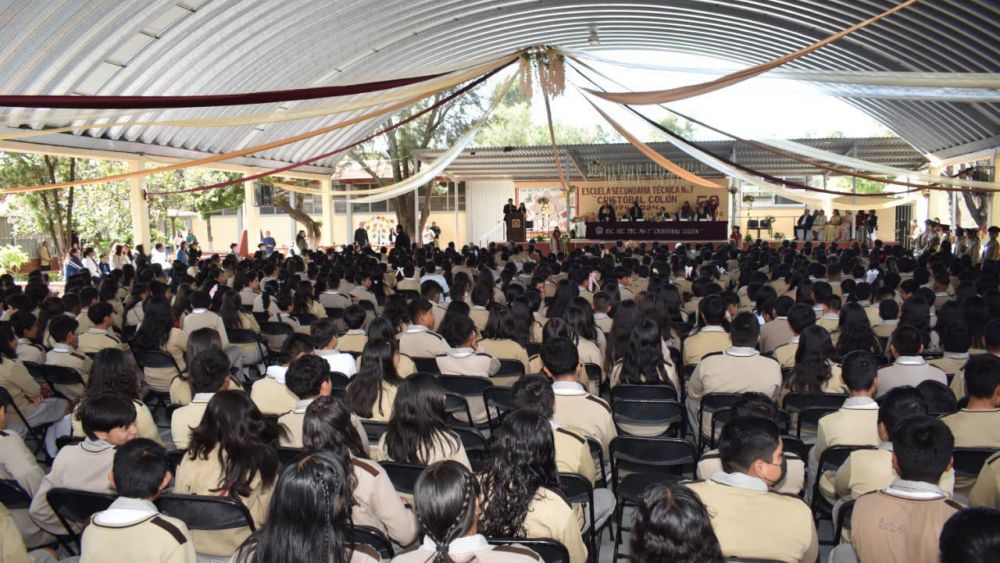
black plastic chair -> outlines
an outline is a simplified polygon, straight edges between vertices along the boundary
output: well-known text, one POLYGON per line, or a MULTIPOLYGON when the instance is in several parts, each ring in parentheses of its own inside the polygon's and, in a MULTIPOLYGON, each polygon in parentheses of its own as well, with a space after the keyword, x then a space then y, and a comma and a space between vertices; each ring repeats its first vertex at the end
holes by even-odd
POLYGON ((617 560, 622 537, 624 513, 625 507, 638 505, 644 492, 650 485, 666 482, 677 482, 685 477, 684 467, 691 467, 688 475, 693 476, 698 456, 694 446, 683 440, 674 438, 619 436, 611 442, 609 450, 612 460, 612 485, 615 491, 617 502, 615 517, 615 544, 613 561, 617 560), (629 472, 627 476, 621 477, 621 472, 629 472))
POLYGON ((0 479, 0 504, 2 504, 11 510, 29 508, 32 500, 31 496, 22 488, 18 482, 12 479, 0 479))
POLYGON ((335 320, 343 318, 343 314, 344 310, 341 308, 329 307, 324 307, 325 311, 328 317, 335 320))
POLYGON ((541 348, 541 344, 537 343, 529 342, 525 346, 527 352, 530 357, 540 354, 541 348))
POLYGON ((309 455, 310 451, 302 448, 278 447, 277 450, 279 462, 282 467, 286 467, 297 463, 308 455, 309 455))
POLYGON ((272 322, 268 321, 259 323, 261 334, 267 343, 268 357, 273 359, 280 351, 280 347, 279 340, 282 344, 284 339, 293 334, 294 330, 290 325, 280 322, 272 322))
POLYGON ((488 423, 491 428, 495 428, 499 427, 504 415, 512 409, 512 393, 511 388, 505 387, 491 386, 483 390, 483 394, 484 402, 487 408, 488 423))
MULTIPOLYGON (((68 532, 64 535, 79 549, 80 545, 80 534, 75 531, 75 527, 83 528, 92 515, 105 510, 115 501, 116 495, 76 490, 56 487, 48 491, 46 499, 64 528, 68 532)), ((68 542, 62 541, 63 545, 72 550, 68 542)))
POLYGON ((715 443, 715 416, 721 411, 730 409, 732 405, 742 396, 742 393, 711 393, 704 396, 700 401, 698 413, 697 428, 694 434, 699 437, 699 449, 704 449, 706 438, 710 447, 714 449, 715 443), (711 431, 709 436, 705 436, 703 430, 704 413, 709 413, 709 419, 711 431))
POLYGON ((57 451, 61 450, 65 447, 71 445, 82 443, 84 440, 84 438, 79 436, 60 436, 56 438, 56 443, 57 451))
POLYGON ((398 289, 394 292, 404 297, 404 299, 408 302, 412 300, 420 298, 419 292, 415 290, 402 290, 398 289))
POLYGON ((678 401, 678 394, 673 385, 664 385, 628 384, 620 383, 611 389, 611 403, 616 399, 645 400, 653 400, 674 401, 678 401))
POLYGON ((660 435, 674 434, 679 437, 682 433, 682 422, 684 418, 685 409, 683 405, 674 400, 656 400, 622 399, 613 396, 611 406, 615 425, 619 432, 627 435, 631 435, 625 427, 629 425, 648 427, 654 426, 666 429, 660 435))
POLYGON ((393 485, 397 492, 412 495, 415 487, 416 482, 426 467, 422 465, 415 465, 384 461, 380 463, 393 485))
POLYGON ((388 423, 365 419, 361 419, 360 421, 366 433, 370 445, 378 444, 381 437, 385 432, 388 426, 388 423))
POLYGON ((428 358, 412 357, 412 361, 413 361, 417 371, 422 373, 439 374, 441 373, 435 358, 428 358))
POLYGON ((471 422, 473 420, 471 409, 466 398, 455 393, 450 392, 446 392, 445 401, 445 413, 449 418, 449 422, 456 426, 474 427, 471 422), (466 420, 462 420, 458 415, 464 416, 466 420))
MULTIPOLYGON (((72 368, 64 366, 50 365, 42 365, 45 380, 54 388, 55 385, 75 385, 84 386, 85 384, 79 372, 72 368)), ((56 393, 62 396, 57 390, 56 393)))
POLYGON ((962 448, 954 448, 953 453, 953 467, 956 473, 956 476, 977 478, 988 458, 1000 451, 993 448, 976 448, 964 447, 962 448))
POLYGON ((839 394, 823 394, 813 395, 793 392, 786 395, 782 403, 783 410, 791 415, 797 415, 796 428, 796 436, 801 437, 802 426, 816 426, 819 419, 826 415, 839 410, 848 396, 839 394))
POLYGON ((340 372, 330 372, 329 375, 331 383, 334 388, 341 388, 346 389, 350 382, 350 378, 349 378, 344 374, 340 372))
MULTIPOLYGON (((171 354, 161 350, 132 350, 133 357, 141 370, 163 368, 172 369, 174 373, 173 377, 181 376, 183 372, 179 367, 171 354)), ((169 391, 164 391, 149 389, 144 396, 144 401, 150 408, 154 415, 159 410, 166 410, 170 404, 169 391)))
POLYGON ((295 313, 290 316, 295 319, 303 326, 310 326, 318 320, 316 316, 312 314, 308 313, 295 313))
POLYGON ((580 504, 589 516, 590 527, 583 533, 588 544, 588 559, 593 562, 598 561, 600 544, 598 540, 602 529, 611 524, 612 518, 608 519, 598 527, 595 520, 594 495, 594 489, 589 480, 578 474, 560 472, 558 477, 561 489, 565 496, 565 501, 570 504, 580 504))
POLYGON ((841 504, 837 512, 837 518, 835 524, 835 530, 833 538, 834 545, 841 543, 844 530, 850 528, 850 524, 855 504, 855 500, 852 499, 841 504))
POLYGON ((450 428, 459 436, 470 462, 473 472, 477 472, 482 469, 488 456, 489 446, 487 438, 477 430, 459 425, 451 425, 450 428))
POLYGON ((807 460, 810 446, 806 444, 799 438, 787 435, 782 435, 781 437, 783 444, 783 451, 787 453, 793 453, 803 460, 807 460))
MULTIPOLYGON (((246 329, 226 328, 227 337, 231 345, 241 345, 252 344, 256 346, 260 355, 261 359, 265 358, 267 354, 260 340, 259 335, 252 330, 246 329)), ((256 365, 252 366, 244 366, 256 372, 258 371, 256 365)))
POLYGON ((501 367, 497 374, 493 377, 522 377, 525 373, 524 365, 520 360, 504 359, 499 359, 501 367))
POLYGON ((599 384, 602 380, 603 376, 603 372, 601 366, 591 363, 585 363, 584 367, 588 380, 596 382, 599 384))
POLYGON ((539 555, 545 563, 570 563, 568 550, 564 545, 555 540, 549 539, 536 539, 495 537, 486 539, 492 545, 496 545, 500 546, 505 545, 518 544, 533 551, 539 555))
POLYGON ((256 530, 254 522, 248 508, 240 501, 229 497, 198 495, 170 494, 163 494, 155 501, 161 513, 182 520, 189 530, 211 531, 246 528, 252 533, 256 530))
POLYGON ((600 472, 597 482, 597 487, 608 487, 608 478, 605 460, 606 458, 602 444, 596 439, 590 436, 585 436, 587 444, 593 458, 598 465, 600 472))
POLYGON ((35 425, 28 424, 26 417, 17 406, 12 397, 6 388, 0 386, 0 397, 3 403, 7 404, 9 408, 13 408, 18 417, 27 430, 27 434, 26 438, 35 443, 31 450, 36 456, 41 452, 47 462, 51 462, 52 460, 45 448, 45 437, 46 431, 53 423, 47 423, 35 425))
POLYGON ((183 460, 187 450, 167 450, 167 456, 168 462, 171 468, 171 470, 175 475, 177 469, 183 460))
POLYGON ((372 527, 359 525, 355 525, 348 531, 348 536, 351 543, 356 544, 363 544, 371 547, 377 552, 382 560, 389 560, 394 556, 394 552, 391 541, 380 531, 372 527))
POLYGON ((258 324, 268 322, 269 316, 268 312, 251 312, 258 324))
POLYGON ((824 498, 820 490, 820 483, 822 474, 827 471, 836 471, 849 457, 853 451, 877 449, 873 446, 839 445, 829 447, 821 454, 818 462, 817 475, 814 481, 812 492, 811 508, 815 522, 825 519, 831 519, 833 506, 824 498))

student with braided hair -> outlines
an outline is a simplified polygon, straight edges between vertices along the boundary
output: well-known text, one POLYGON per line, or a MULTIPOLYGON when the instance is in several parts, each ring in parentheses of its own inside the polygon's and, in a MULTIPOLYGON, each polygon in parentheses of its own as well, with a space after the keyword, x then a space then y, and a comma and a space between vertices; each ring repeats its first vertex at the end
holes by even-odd
POLYGON ((455 563, 459 561, 475 561, 485 563, 525 563, 542 561, 541 557, 529 549, 519 545, 499 546, 490 545, 485 537, 480 534, 476 516, 479 511, 479 486, 474 476, 464 465, 451 461, 443 461, 429 466, 416 482, 414 493, 415 509, 425 534, 423 541, 417 548, 395 557, 392 563, 455 563))
POLYGON ((533 410, 523 409, 509 413, 492 439, 487 464, 479 476, 482 489, 479 522, 479 530, 488 537, 550 538, 562 543, 568 550, 571 563, 582 563, 587 560, 587 550, 580 531, 583 527, 582 513, 570 507, 563 497, 558 479, 554 441, 550 423, 543 415, 533 410))
POLYGON ((240 546, 231 560, 235 563, 263 563, 277 561, 288 563, 302 563, 320 561, 332 563, 377 563, 380 559, 378 552, 369 545, 351 543, 347 533, 351 524, 352 486, 345 460, 332 452, 318 451, 285 468, 278 480, 270 500, 268 521, 240 546))

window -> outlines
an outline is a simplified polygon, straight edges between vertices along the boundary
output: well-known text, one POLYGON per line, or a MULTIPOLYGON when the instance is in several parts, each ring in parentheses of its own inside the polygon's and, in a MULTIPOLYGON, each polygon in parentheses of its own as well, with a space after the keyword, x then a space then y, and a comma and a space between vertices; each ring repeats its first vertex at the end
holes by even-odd
MULTIPOLYGON (((456 182, 435 182, 431 187, 431 211, 444 212, 455 211, 455 204, 456 182)), ((460 181, 457 185, 458 197, 458 210, 465 210, 465 183, 460 181)), ((422 203, 423 199, 426 195, 426 188, 420 188, 418 194, 419 201, 422 203)))

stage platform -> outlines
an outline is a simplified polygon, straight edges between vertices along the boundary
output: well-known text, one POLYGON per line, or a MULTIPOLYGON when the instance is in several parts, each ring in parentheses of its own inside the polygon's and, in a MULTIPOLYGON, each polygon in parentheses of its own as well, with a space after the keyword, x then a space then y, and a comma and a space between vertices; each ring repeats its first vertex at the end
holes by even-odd
MULTIPOLYGON (((656 243, 672 247, 679 243, 685 243, 693 246, 712 245, 713 250, 725 246, 729 246, 729 241, 710 240, 700 241, 653 241, 629 240, 624 243, 629 246, 636 246, 641 243, 645 243, 649 247, 656 243)), ((569 244, 570 250, 596 245, 610 248, 616 245, 617 241, 582 239, 570 239, 569 244)), ((550 244, 547 240, 543 242, 534 242, 535 247, 541 251, 543 255, 548 255, 550 251, 550 244)), ((496 245, 501 248, 516 245, 526 249, 531 242, 516 242, 512 243, 497 241, 496 245)), ((764 241, 775 249, 783 245, 783 241, 771 240, 764 241)), ((797 250, 801 250, 806 244, 802 241, 791 241, 797 250)), ((883 245, 887 247, 901 244, 895 241, 883 241, 883 245)), ((840 240, 837 244, 841 246, 848 245, 853 245, 854 241, 845 242, 840 240)), ((740 245, 741 250, 750 244, 745 242, 740 245)), ((874 245, 870 241, 865 243, 870 247, 874 245)), ((813 242, 814 247, 819 243, 813 242)))

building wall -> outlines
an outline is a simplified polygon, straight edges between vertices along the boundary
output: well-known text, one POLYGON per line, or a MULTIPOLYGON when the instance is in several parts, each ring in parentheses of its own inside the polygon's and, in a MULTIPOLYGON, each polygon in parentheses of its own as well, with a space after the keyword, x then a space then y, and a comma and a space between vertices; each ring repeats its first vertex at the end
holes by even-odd
MULTIPOLYGON (((787 240, 795 237, 794 226, 805 205, 793 206, 764 206, 754 205, 749 212, 745 207, 741 210, 740 216, 737 222, 740 226, 742 235, 751 234, 755 239, 758 235, 756 230, 748 230, 748 223, 750 219, 760 219, 770 216, 775 218, 772 228, 772 238, 774 233, 782 233, 787 240)), ((879 229, 876 236, 886 242, 895 241, 895 208, 877 210, 879 229)), ((768 238, 767 230, 761 229, 761 238, 768 238)))
POLYGON ((506 234, 503 227, 497 228, 499 223, 502 223, 503 207, 507 200, 514 198, 514 180, 495 179, 497 180, 478 180, 466 181, 466 209, 473 211, 467 215, 467 228, 468 238, 466 242, 474 243, 500 241, 505 240, 506 234), (483 237, 487 237, 484 241, 479 241, 483 237))

